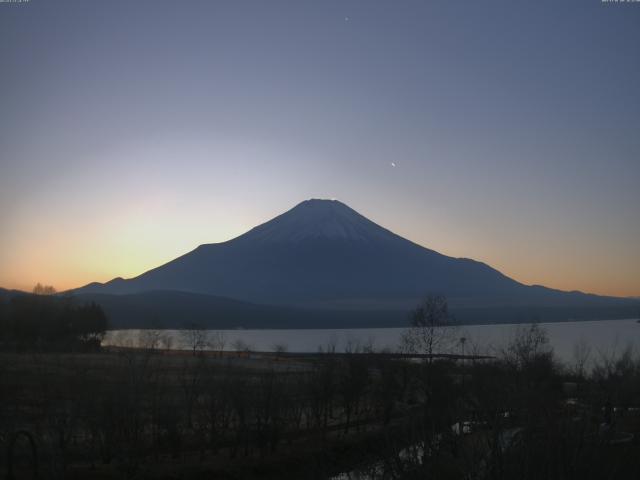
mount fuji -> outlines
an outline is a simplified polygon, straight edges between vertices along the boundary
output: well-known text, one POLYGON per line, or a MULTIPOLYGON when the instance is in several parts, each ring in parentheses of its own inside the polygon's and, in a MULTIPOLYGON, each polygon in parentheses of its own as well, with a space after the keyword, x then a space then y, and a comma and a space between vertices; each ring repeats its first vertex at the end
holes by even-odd
POLYGON ((106 283, 92 283, 76 290, 75 294, 86 296, 140 296, 150 292, 181 292, 180 298, 185 302, 189 294, 222 297, 246 304, 330 311, 382 311, 406 313, 425 293, 439 293, 447 296, 453 309, 481 309, 494 315, 497 310, 516 312, 525 309, 559 309, 569 316, 575 316, 575 309, 608 308, 628 305, 629 300, 523 285, 483 263, 469 259, 449 257, 411 242, 374 223, 339 201, 314 199, 304 201, 288 211, 230 241, 202 245, 182 256, 131 279, 116 278, 106 283))

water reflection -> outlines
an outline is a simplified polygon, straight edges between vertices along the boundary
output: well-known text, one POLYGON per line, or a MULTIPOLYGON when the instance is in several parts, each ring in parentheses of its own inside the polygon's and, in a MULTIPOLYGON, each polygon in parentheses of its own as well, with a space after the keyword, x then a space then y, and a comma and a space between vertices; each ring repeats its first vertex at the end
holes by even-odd
MULTIPOLYGON (((307 353, 332 350, 341 352, 354 345, 379 351, 397 351, 404 328, 370 329, 236 330, 206 331, 205 338, 198 340, 183 330, 115 330, 108 333, 102 344, 129 347, 147 347, 155 344, 157 348, 176 349, 192 349, 196 341, 203 343, 196 347, 205 350, 302 352, 307 353)), ((558 359, 572 364, 577 361, 588 362, 583 357, 599 358, 619 353, 628 347, 637 349, 640 341, 640 325, 635 319, 620 320, 552 323, 540 324, 547 331, 551 345, 558 359)), ((455 338, 464 338, 465 353, 492 354, 512 339, 520 325, 512 324, 478 325, 456 327, 455 338)), ((452 342, 443 353, 460 353, 460 342, 452 342)))

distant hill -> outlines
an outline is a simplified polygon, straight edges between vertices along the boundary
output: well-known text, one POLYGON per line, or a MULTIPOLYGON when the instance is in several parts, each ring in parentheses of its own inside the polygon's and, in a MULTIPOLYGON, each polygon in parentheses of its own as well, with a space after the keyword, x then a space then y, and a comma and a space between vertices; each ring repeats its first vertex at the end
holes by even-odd
MULTIPOLYGON (((76 299, 81 302, 94 301, 102 306, 110 321, 110 328, 181 328, 188 325, 197 325, 203 328, 218 329, 237 329, 286 328, 291 329, 324 328, 405 327, 409 321, 409 311, 405 309, 390 310, 378 309, 369 310, 283 307, 255 304, 202 294, 171 291, 154 291, 134 294, 113 295, 107 294, 79 294, 76 299)), ((456 322, 467 324, 482 323, 522 323, 550 321, 633 318, 637 313, 637 307, 492 307, 474 308, 454 306, 451 310, 456 322)))
POLYGON ((197 293, 229 298, 249 303, 304 308, 324 308, 369 311, 374 310, 405 311, 412 306, 427 292, 441 293, 449 297, 451 305, 463 308, 547 308, 628 307, 633 300, 554 290, 540 286, 525 286, 485 264, 470 259, 449 257, 411 242, 370 221, 341 202, 328 200, 307 200, 279 216, 230 241, 203 245, 176 259, 131 279, 117 278, 104 284, 93 283, 79 289, 75 293, 130 294, 162 290, 197 293))
POLYGON ((205 328, 226 329, 247 328, 251 329, 270 328, 328 328, 378 326, 394 326, 406 323, 406 312, 347 311, 308 309, 254 304, 211 295, 174 291, 153 291, 141 293, 117 295, 101 294, 77 294, 78 301, 94 301, 103 307, 111 322, 110 328, 180 328, 190 325, 195 325, 205 328))
MULTIPOLYGON (((175 291, 151 291, 132 294, 79 293, 72 296, 72 301, 79 303, 95 302, 101 305, 108 317, 110 329, 145 328, 181 328, 191 325, 212 329, 311 328, 328 328, 403 327, 409 325, 409 308, 384 309, 324 308, 309 308, 263 305, 203 294, 175 291)), ((454 303, 450 309, 456 323, 464 324, 491 323, 519 323, 603 319, 634 318, 638 316, 640 301, 624 306, 529 306, 504 306, 466 307, 454 303)), ((31 295, 30 293, 13 290, 0 289, 0 316, 9 299, 17 295, 31 295)))
POLYGON ((10 290, 8 289, 0 288, 0 301, 5 301, 12 297, 13 296, 20 294, 26 294, 26 292, 24 292, 17 290, 10 290))

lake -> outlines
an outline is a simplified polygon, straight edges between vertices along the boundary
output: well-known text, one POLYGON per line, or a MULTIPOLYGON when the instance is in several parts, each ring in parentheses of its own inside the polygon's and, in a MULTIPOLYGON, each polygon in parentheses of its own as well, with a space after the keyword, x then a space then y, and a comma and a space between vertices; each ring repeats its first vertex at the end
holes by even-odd
MULTIPOLYGON (((288 352, 317 352, 320 347, 325 349, 333 344, 337 352, 344 351, 348 344, 364 346, 371 345, 377 350, 383 349, 396 350, 399 346, 402 334, 406 330, 399 328, 373 328, 371 329, 297 329, 231 330, 209 331, 209 336, 222 335, 225 341, 225 349, 232 350, 239 340, 249 347, 252 351, 274 351, 277 345, 285 347, 288 352)), ((629 346, 640 352, 640 323, 635 319, 550 323, 539 323, 548 334, 550 343, 559 359, 566 362, 572 362, 576 345, 581 344, 590 347, 592 359, 621 352, 629 346)), ((490 354, 513 339, 519 328, 527 327, 523 324, 488 324, 459 326, 450 331, 451 343, 442 353, 461 353, 460 338, 465 337, 465 351, 486 354, 490 354)), ((102 345, 139 347, 145 338, 143 330, 116 330, 108 332, 102 345)), ((165 330, 161 333, 171 338, 172 349, 189 348, 180 330, 165 330)))

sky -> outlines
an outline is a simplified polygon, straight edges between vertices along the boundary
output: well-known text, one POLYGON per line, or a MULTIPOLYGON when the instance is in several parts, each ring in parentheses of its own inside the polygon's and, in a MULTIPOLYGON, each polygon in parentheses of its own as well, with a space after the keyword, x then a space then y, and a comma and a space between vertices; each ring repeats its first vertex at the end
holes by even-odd
POLYGON ((613 295, 640 295, 640 3, 608 3, 597 0, 476 1, 380 0, 255 0, 127 0, 32 0, 22 3, 0 3, 0 287, 30 289, 38 281, 62 290, 119 276, 132 277, 203 244, 228 240, 309 198, 337 198, 379 224, 415 242, 448 255, 477 259, 524 283, 613 295))

